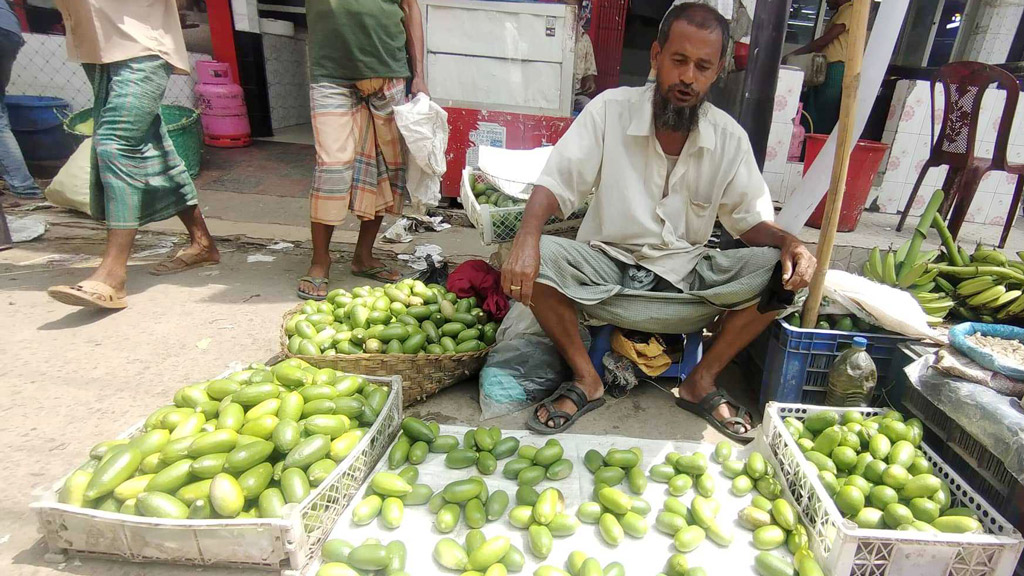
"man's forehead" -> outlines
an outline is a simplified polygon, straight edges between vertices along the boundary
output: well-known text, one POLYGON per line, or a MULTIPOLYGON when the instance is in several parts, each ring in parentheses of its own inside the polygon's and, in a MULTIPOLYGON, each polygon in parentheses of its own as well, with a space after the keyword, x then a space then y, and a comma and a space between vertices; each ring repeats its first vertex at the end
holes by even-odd
POLYGON ((705 58, 713 62, 718 60, 720 56, 722 39, 720 29, 703 29, 681 19, 673 23, 666 45, 661 48, 671 54, 681 54, 695 58, 705 58))

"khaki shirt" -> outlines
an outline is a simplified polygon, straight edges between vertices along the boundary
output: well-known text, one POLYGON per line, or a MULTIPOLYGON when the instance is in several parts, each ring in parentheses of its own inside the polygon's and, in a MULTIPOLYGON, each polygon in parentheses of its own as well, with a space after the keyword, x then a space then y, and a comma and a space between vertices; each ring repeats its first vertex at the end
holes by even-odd
POLYGON ((583 77, 590 75, 597 75, 596 61, 591 40, 585 31, 579 30, 575 48, 574 79, 574 94, 581 94, 581 81, 583 77))
POLYGON ((626 264, 643 266, 685 291, 690 274, 704 253, 717 217, 733 236, 741 235, 759 223, 775 219, 769 189, 756 164, 746 132, 729 115, 706 102, 697 128, 689 136, 673 169, 668 171, 669 161, 655 137, 652 101, 653 87, 636 88, 626 87, 605 91, 588 104, 554 148, 536 184, 550 189, 557 199, 563 216, 572 213, 594 191, 593 197, 576 238, 626 264))
POLYGON ((102 64, 116 62, 142 56, 156 55, 167 61, 180 73, 188 73, 190 67, 175 0, 57 0, 57 5, 62 14, 67 32, 67 50, 69 59, 83 63, 102 64))
POLYGON ((849 33, 852 19, 853 3, 850 2, 840 7, 833 16, 828 26, 831 27, 840 24, 846 25, 846 30, 824 48, 824 53, 828 62, 845 62, 847 58, 847 53, 849 40, 849 33))

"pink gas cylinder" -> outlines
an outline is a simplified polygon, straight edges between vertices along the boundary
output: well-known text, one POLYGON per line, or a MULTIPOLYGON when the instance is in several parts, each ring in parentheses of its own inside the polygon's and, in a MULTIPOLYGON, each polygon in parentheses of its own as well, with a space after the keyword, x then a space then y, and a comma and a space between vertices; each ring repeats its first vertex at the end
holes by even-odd
POLYGON ((198 82, 195 87, 195 92, 198 98, 205 144, 215 147, 234 148, 249 146, 252 142, 251 133, 243 89, 234 81, 229 64, 205 59, 196 63, 198 82))

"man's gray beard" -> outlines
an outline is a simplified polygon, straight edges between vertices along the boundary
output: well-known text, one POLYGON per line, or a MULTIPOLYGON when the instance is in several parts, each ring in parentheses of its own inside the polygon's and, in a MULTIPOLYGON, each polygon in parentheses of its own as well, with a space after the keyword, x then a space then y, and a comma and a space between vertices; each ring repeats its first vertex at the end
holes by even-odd
POLYGON ((690 107, 674 106, 668 96, 662 92, 660 88, 656 86, 653 92, 653 105, 654 121, 657 128, 678 132, 690 133, 697 127, 706 98, 702 98, 690 107))

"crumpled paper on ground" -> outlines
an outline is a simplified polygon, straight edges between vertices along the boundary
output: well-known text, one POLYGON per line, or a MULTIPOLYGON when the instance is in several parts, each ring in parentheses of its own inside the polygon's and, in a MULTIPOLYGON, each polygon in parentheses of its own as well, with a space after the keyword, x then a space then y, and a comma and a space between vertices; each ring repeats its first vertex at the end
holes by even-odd
POLYGON ((442 255, 442 247, 431 244, 417 245, 412 254, 399 254, 397 258, 405 262, 414 269, 421 271, 427 269, 426 258, 433 258, 434 265, 439 266, 445 262, 445 258, 442 255))
POLYGON ((26 217, 6 216, 8 226, 12 239, 13 243, 21 243, 33 240, 43 235, 46 230, 46 225, 45 220, 40 217, 30 216, 26 217))
POLYGON ((440 232, 451 227, 449 223, 445 222, 443 216, 410 215, 400 219, 385 232, 382 239, 387 242, 398 243, 407 243, 413 240, 415 234, 430 231, 440 232))

